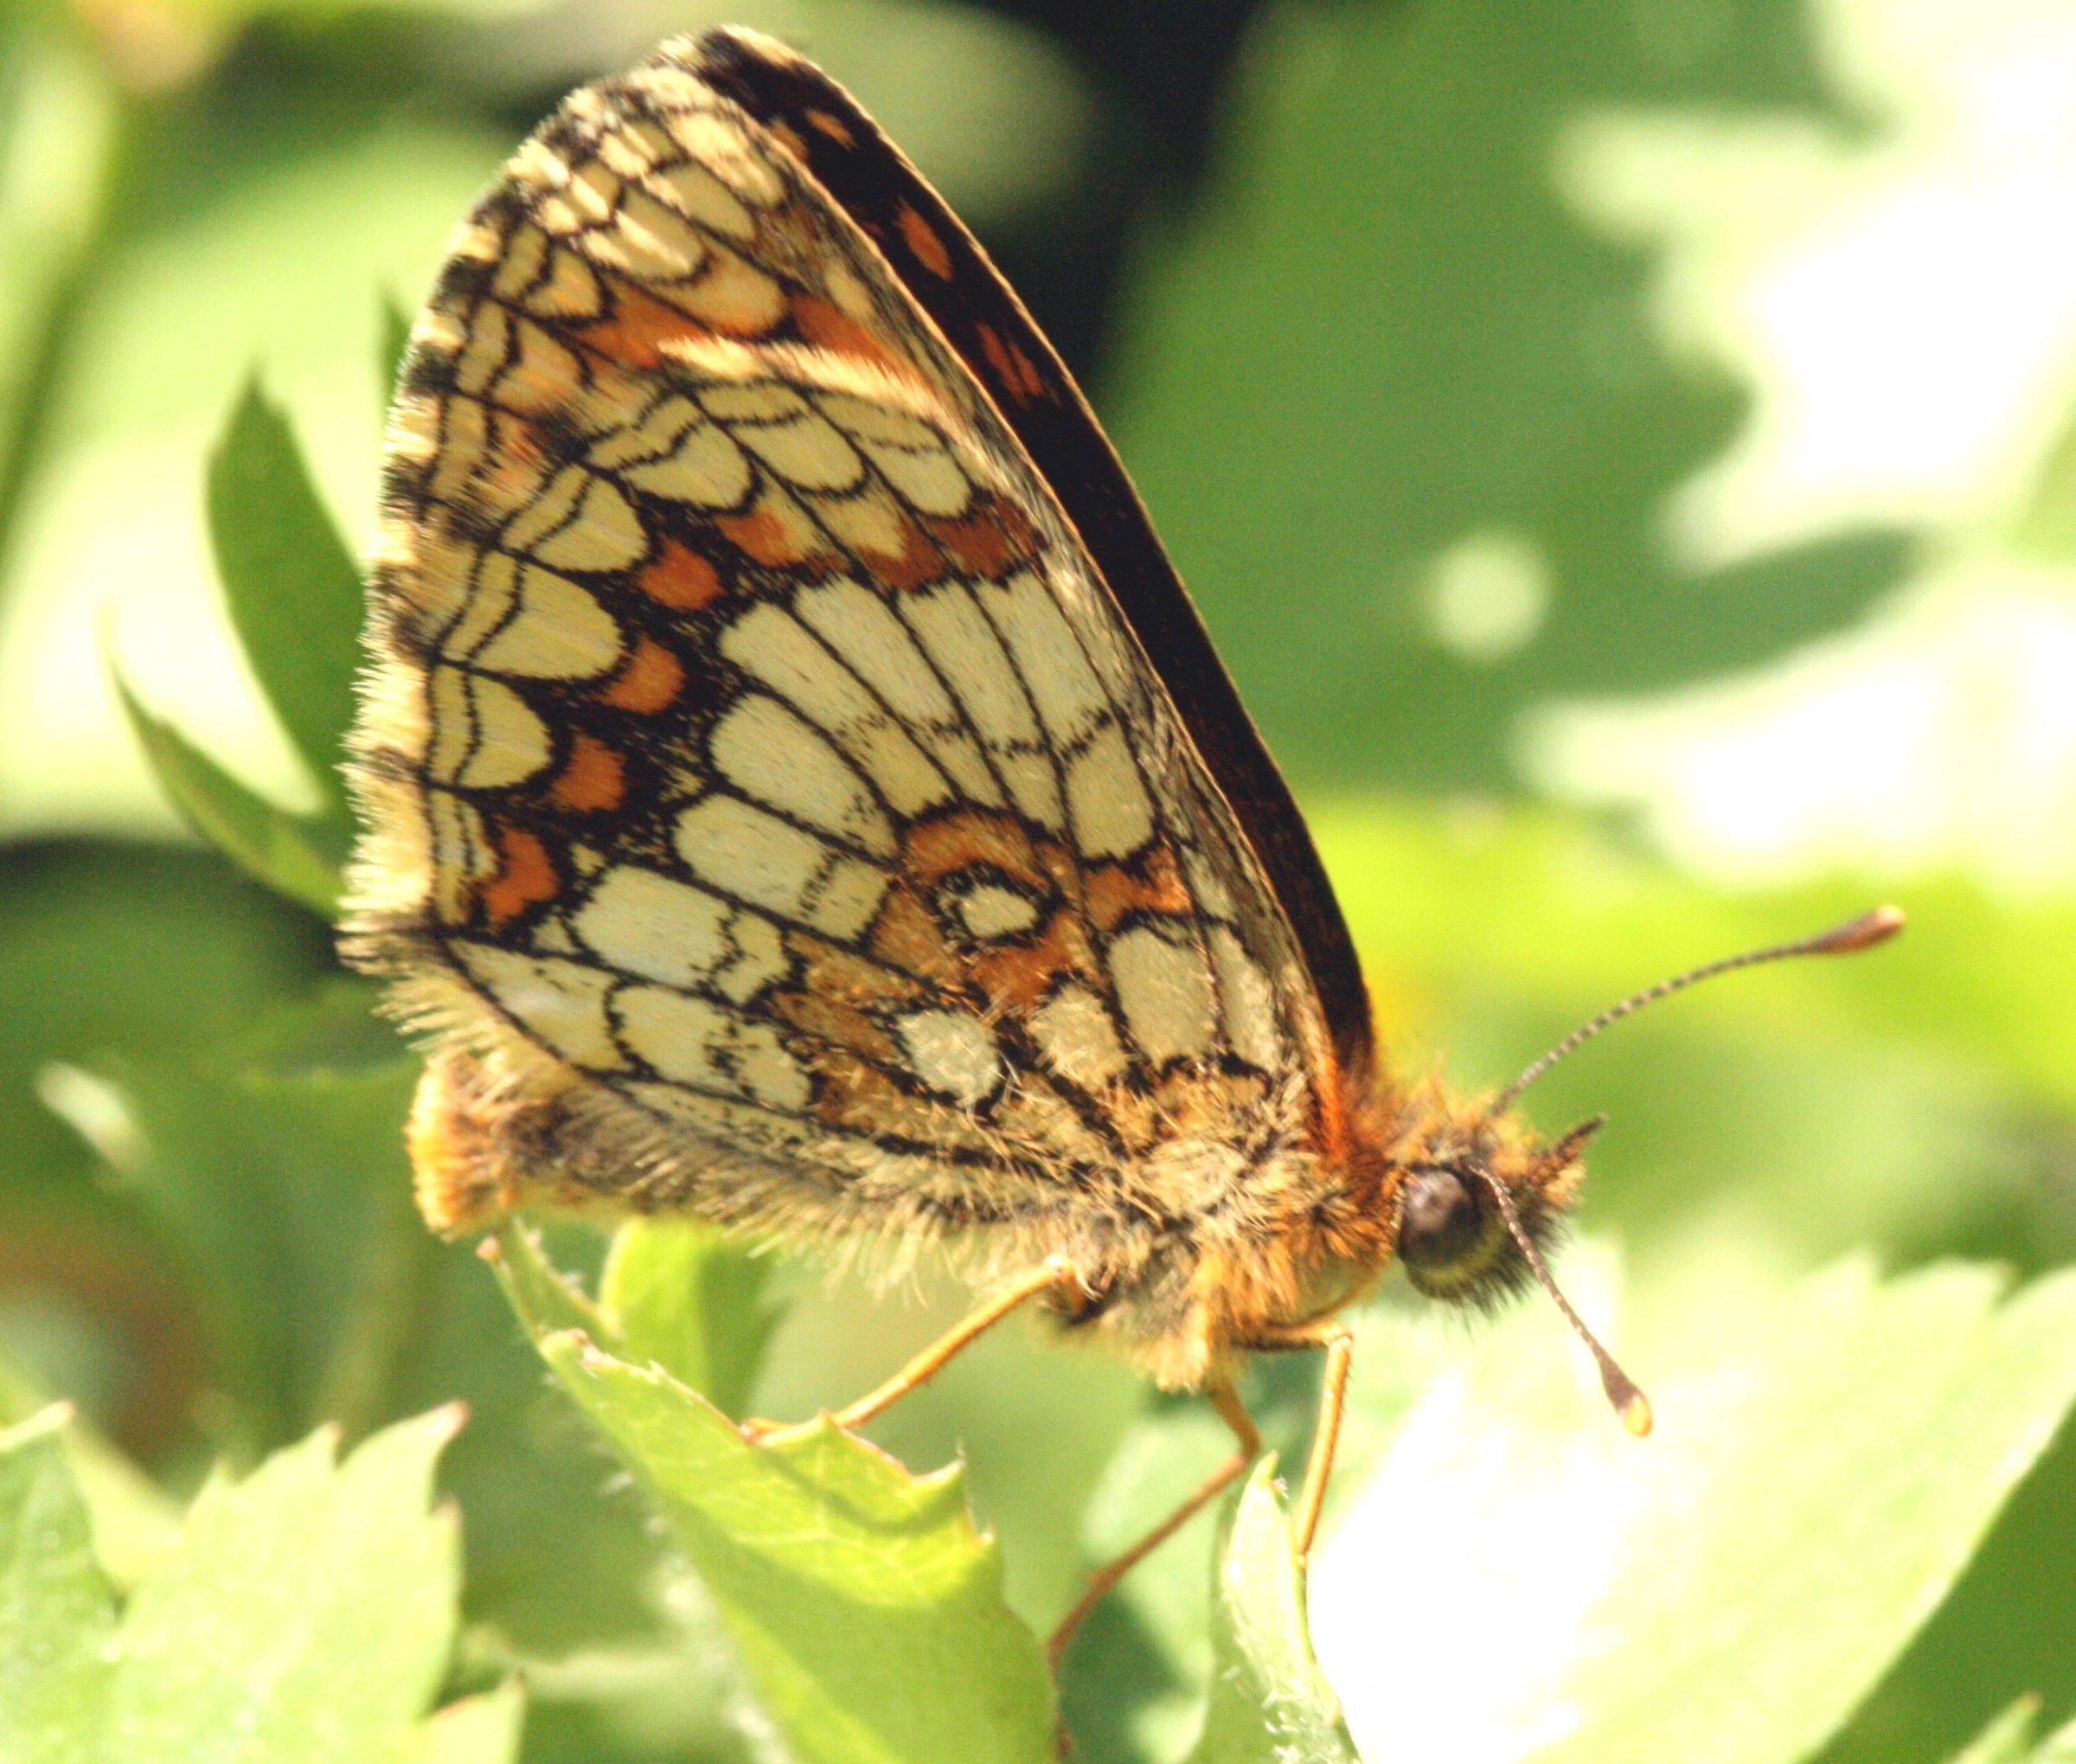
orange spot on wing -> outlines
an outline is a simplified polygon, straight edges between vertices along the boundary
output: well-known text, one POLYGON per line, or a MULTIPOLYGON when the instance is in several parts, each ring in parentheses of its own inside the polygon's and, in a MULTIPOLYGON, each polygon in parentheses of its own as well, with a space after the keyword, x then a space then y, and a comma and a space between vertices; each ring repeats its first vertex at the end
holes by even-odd
POLYGON ((1148 911, 1170 915, 1187 915, 1195 905, 1170 850, 1163 842, 1151 848, 1138 863, 1137 873, 1113 863, 1092 866, 1084 878, 1084 895, 1088 918, 1099 931, 1108 934, 1133 910, 1148 911))
POLYGON ((1070 934, 1071 914, 1064 908, 1055 913, 1036 940, 977 952, 973 959, 973 973, 998 1010, 1026 1011, 1035 1009, 1053 990, 1059 976, 1075 969, 1074 940, 1070 934))
POLYGON ((900 544, 898 552, 875 545, 859 545, 860 561, 868 565, 875 579, 891 589, 903 592, 917 590, 942 579, 946 572, 946 556, 906 513, 897 516, 900 544))
POLYGON ((714 523, 720 532, 753 561, 767 568, 818 572, 835 567, 839 560, 823 545, 819 536, 798 509, 766 502, 744 514, 718 516, 714 523))
POLYGON ((976 323, 975 332, 981 343, 983 354, 996 382, 1013 390, 1016 374, 1003 343, 991 325, 976 323))
POLYGON ((1046 396, 1048 391, 1048 383, 1021 346, 1012 343, 1009 347, 1010 360, 1019 382, 1020 388, 1026 399, 1033 400, 1046 396))
POLYGON ((964 977, 964 967, 936 920, 910 888, 903 885, 890 891, 871 929, 871 953, 881 962, 922 979, 954 983, 964 977))
POLYGON ((945 1111, 941 1106, 926 1103, 901 1091, 885 1072, 840 1050, 820 1063, 817 1100, 825 1117, 868 1135, 906 1134, 913 1139, 940 1140, 945 1137, 945 1111))
POLYGON ((953 267, 949 252, 939 235, 912 205, 902 203, 896 219, 903 241, 915 258, 940 279, 951 279, 953 267))
POLYGON ((671 539, 666 539, 657 557, 642 569, 637 580, 643 590, 659 603, 680 611, 695 611, 708 605, 725 591, 718 573, 711 561, 671 539))
POLYGON ((900 1055, 893 1036, 861 1010, 838 999, 811 993, 786 992, 776 995, 772 1002, 777 1013, 796 1029, 826 1042, 848 1047, 872 1059, 892 1064, 900 1055))
POLYGON ((799 334, 809 343, 835 353, 868 360, 894 374, 913 380, 921 377, 913 362, 891 346, 886 339, 867 328, 822 296, 803 293, 793 297, 790 309, 799 334))
POLYGON ((854 136, 847 125, 838 116, 817 108, 810 108, 805 113, 808 123, 823 135, 847 147, 854 145, 854 136))
POLYGON ((525 911, 531 905, 555 897, 561 882, 544 843, 532 832, 504 823, 497 824, 495 839, 499 855, 499 868, 494 878, 478 888, 477 901, 494 926, 502 925, 525 911))
POLYGON ((573 740, 570 758, 557 776, 548 793, 556 805, 581 813, 618 807, 625 794, 625 763, 620 755, 589 734, 580 732, 573 740))
POLYGON ((729 540, 757 562, 773 566, 796 561, 799 555, 779 518, 767 510, 753 510, 745 515, 719 517, 715 524, 729 540))
POLYGON ((802 494, 823 529, 857 560, 859 568, 891 590, 915 590, 942 579, 949 568, 945 556, 918 524, 915 517, 887 486, 868 482, 861 489, 842 495, 802 494))
POLYGON ((642 637, 627 661, 598 696, 601 702, 614 708, 638 714, 652 714, 669 703, 682 688, 685 677, 683 665, 671 651, 651 638, 642 637))
POLYGON ((632 285, 616 280, 608 317, 580 328, 576 333, 586 345, 625 366, 650 369, 664 358, 668 345, 712 333, 707 326, 632 285))
POLYGON ((525 416, 498 408, 491 413, 492 454, 505 455, 523 462, 538 462, 543 456, 543 438, 538 427, 525 416))
POLYGON ((868 959, 805 933, 788 932, 786 947, 801 963, 801 991, 846 999, 856 1004, 909 1003, 921 994, 913 977, 879 960, 868 959))
POLYGON ((958 568, 971 575, 998 579, 1016 567, 1035 562, 1040 552, 1037 531, 1028 516, 1008 498, 990 495, 973 514, 960 518, 932 518, 926 523, 930 533, 958 568))
POLYGON ((781 120, 773 119, 766 123, 764 127, 782 146, 790 157, 804 164, 811 163, 811 157, 805 141, 789 124, 781 120))
POLYGON ((904 841, 904 870, 926 888, 954 871, 977 864, 990 864, 1030 887, 1042 889, 1048 881, 1023 829, 1013 819, 969 808, 912 826, 904 841))
POLYGON ((491 408, 489 412, 487 433, 475 470, 490 489, 495 506, 512 506, 529 499, 538 491, 543 478, 542 465, 543 446, 541 433, 531 422, 509 413, 491 408))

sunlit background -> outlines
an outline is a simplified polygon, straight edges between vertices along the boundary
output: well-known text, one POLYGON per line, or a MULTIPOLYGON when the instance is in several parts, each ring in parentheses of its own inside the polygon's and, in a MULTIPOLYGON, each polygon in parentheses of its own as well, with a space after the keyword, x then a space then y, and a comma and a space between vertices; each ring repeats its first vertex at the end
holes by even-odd
MULTIPOLYGON (((249 375, 287 408, 343 526, 366 533, 378 459, 385 301, 413 305, 471 193, 570 85, 635 61, 659 37, 727 18, 785 35, 849 83, 984 238, 1090 388, 1246 698, 1316 825, 1365 952, 1391 1045, 1474 1084, 1501 1081, 1586 1010, 1658 973, 1894 897, 1915 917, 1906 945, 1834 972, 1750 975, 1626 1028, 1549 1081, 1534 1110, 1547 1126, 1609 1110, 1586 1221, 1661 1296, 1732 1265, 1805 1268, 1858 1248, 1887 1267, 1965 1254, 2038 1272, 2076 1257, 2076 17, 2064 0, 1074 0, 358 4, 353 0, 48 0, 0 14, 0 1339, 11 1390, 63 1391, 144 1465, 178 1482, 215 1449, 274 1444, 331 1411, 285 1360, 274 1410, 240 1408, 242 1299, 149 1184, 124 1179, 126 1093, 174 1098, 256 1017, 318 987, 330 965, 324 929, 192 841, 149 775, 107 682, 113 657, 145 700, 252 784, 292 805, 310 795, 226 628, 202 521, 202 463, 249 375)), ((2076 1452, 2064 1443, 2026 1485, 1962 1588, 1832 1749, 1829 1764, 1939 1759, 2018 1691, 2076 1702, 2076 1452)), ((1011 1546, 1012 1590, 1038 1610, 1072 1577, 1071 1554, 1016 1556, 1017 1512, 1069 1497, 985 1460, 990 1427, 1013 1458, 1026 1384, 1084 1408, 1079 1475, 1087 1488, 1141 1399, 1123 1375, 1011 1345, 906 1423, 919 1457, 966 1441, 1011 1546)), ((806 1282, 766 1399, 805 1409, 919 1333, 912 1312, 868 1326, 806 1282)), ((473 1613, 543 1654, 619 1641, 621 1613, 558 1633, 525 1548, 499 1555, 497 1496, 470 1494, 473 1613)), ((731 1742, 657 1707, 535 1723, 529 1758, 735 1757, 731 1742)), ((1088 1741, 1099 1759, 1160 1743, 1167 1678, 1088 1741)), ((507 1325, 482 1293, 453 1353, 488 1355, 507 1325)), ((391 1093, 374 1089, 363 1128, 388 1149, 391 1093)), ((312 1191, 363 1181, 329 1147, 312 1191)), ((1387 1718, 1344 1684, 1359 1740, 1387 1718)), ((216 1179, 189 1146, 182 1182, 216 1179)))

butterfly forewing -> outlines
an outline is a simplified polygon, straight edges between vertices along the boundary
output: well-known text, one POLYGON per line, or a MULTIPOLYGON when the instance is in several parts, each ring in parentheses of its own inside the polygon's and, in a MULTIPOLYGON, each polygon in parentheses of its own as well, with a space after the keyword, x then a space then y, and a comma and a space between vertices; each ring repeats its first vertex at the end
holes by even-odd
MULTIPOLYGON (((796 151, 799 130, 756 122, 708 78, 719 40, 672 46, 632 74, 580 91, 515 158, 462 231, 414 339, 394 417, 358 781, 369 825, 358 869, 355 947, 442 1036, 442 1081, 499 1109, 505 1158, 639 1204, 683 1201, 747 1221, 943 1225, 1034 1219, 1075 1197, 1171 1216, 1233 1187, 1283 1145, 1318 1136, 1333 1085, 1330 1034, 1298 937, 1072 524, 971 372, 796 151)), ((474 1194, 443 1203, 451 1226, 485 1203, 474 1194)))
POLYGON ((862 230, 987 394, 1080 536, 1148 664, 1160 677, 1291 922, 1341 1064, 1362 1065, 1373 1041, 1368 997, 1349 933, 1305 824, 1152 527, 1131 481, 1072 376, 1011 287, 950 208, 848 93, 812 64, 749 34, 716 32, 701 44, 707 78, 778 134, 862 230))

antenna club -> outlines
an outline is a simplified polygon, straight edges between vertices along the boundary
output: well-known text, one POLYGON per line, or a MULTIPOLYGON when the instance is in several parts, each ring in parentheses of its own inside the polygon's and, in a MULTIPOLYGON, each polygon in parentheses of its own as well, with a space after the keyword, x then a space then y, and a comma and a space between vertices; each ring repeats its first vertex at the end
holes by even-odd
POLYGON ((1811 953, 1850 953, 1867 949, 1889 939, 1904 927, 1907 917, 1900 907, 1885 903, 1815 940, 1809 946, 1811 953))
POLYGON ((1638 1440, 1649 1436, 1654 1426, 1654 1410, 1646 1395, 1600 1345, 1588 1337, 1599 1364, 1604 1392, 1625 1430, 1638 1440))

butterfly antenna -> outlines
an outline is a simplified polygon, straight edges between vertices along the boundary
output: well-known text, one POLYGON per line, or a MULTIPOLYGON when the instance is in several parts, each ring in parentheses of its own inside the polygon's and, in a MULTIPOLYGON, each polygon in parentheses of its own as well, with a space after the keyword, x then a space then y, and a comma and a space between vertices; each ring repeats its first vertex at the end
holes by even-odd
MULTIPOLYGON (((1721 973, 1791 957, 1856 953, 1887 940, 1905 925, 1902 909, 1884 905, 1817 935, 1717 959, 1650 986, 1597 1014, 1529 1065, 1494 1101, 1489 1113, 1496 1117, 1553 1066, 1617 1021, 1662 998, 1721 973)), ((1630 1433, 1638 1437, 1650 1434, 1654 1418, 1649 1399, 1590 1330, 1554 1280, 1503 1183, 1487 1176, 1484 1184, 1531 1271, 1594 1357, 1606 1397, 1630 1433)), ((1598 1117, 1574 1131, 1557 1150, 1560 1156, 1575 1155, 1577 1145, 1600 1123, 1598 1117)))
POLYGON ((1503 1183, 1488 1177, 1484 1185, 1496 1202, 1503 1222, 1535 1275, 1594 1357, 1606 1397, 1629 1433, 1640 1439, 1652 1431, 1653 1414, 1649 1399, 1588 1327, 1556 1283, 1530 1234, 1527 1231, 1503 1183))
POLYGON ((1493 1102, 1489 1112, 1496 1117, 1553 1066, 1616 1022, 1664 997, 1722 973, 1793 957, 1853 953, 1873 946, 1893 936, 1906 921, 1901 908, 1886 904, 1819 934, 1714 960, 1647 987, 1599 1013, 1568 1035, 1528 1066, 1493 1102))

